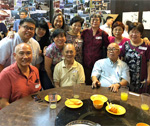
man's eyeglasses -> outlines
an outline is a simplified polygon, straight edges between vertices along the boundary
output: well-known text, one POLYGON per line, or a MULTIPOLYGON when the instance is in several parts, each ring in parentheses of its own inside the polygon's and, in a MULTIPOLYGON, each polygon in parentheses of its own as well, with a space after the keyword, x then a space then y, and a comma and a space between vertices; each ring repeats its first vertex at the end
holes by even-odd
POLYGON ((112 51, 115 52, 113 51, 118 51, 120 49, 112 48, 108 48, 107 51, 110 51, 108 52, 112 51))
POLYGON ((21 26, 24 27, 25 30, 29 30, 34 31, 36 29, 32 27, 28 27, 26 24, 25 26, 21 26))

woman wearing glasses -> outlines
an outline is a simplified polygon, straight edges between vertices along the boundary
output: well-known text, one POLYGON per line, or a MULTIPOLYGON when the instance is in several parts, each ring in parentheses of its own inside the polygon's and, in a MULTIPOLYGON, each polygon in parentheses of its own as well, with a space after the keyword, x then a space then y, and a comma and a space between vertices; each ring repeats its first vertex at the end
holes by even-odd
POLYGON ((122 47, 121 54, 121 55, 126 63, 128 64, 130 72, 130 75, 131 79, 129 89, 130 87, 130 91, 133 91, 139 93, 146 92, 150 93, 150 86, 148 86, 150 83, 150 46, 144 43, 142 37, 141 39, 144 29, 143 24, 135 22, 129 25, 129 33, 130 41, 125 42, 122 47))
POLYGON ((122 35, 124 31, 125 26, 124 25, 122 22, 118 21, 117 21, 113 24, 112 28, 113 34, 115 36, 109 36, 108 38, 110 43, 117 43, 119 46, 121 50, 123 44, 125 43, 123 42, 129 41, 129 39, 122 36, 122 35))

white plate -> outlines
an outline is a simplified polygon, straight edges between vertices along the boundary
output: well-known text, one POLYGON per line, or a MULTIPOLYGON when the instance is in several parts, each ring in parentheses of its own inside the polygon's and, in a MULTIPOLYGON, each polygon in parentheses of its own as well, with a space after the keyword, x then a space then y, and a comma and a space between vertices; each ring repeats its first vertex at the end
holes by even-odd
POLYGON ((67 124, 66 126, 101 126, 101 125, 88 120, 76 120, 74 121, 73 121, 67 124))

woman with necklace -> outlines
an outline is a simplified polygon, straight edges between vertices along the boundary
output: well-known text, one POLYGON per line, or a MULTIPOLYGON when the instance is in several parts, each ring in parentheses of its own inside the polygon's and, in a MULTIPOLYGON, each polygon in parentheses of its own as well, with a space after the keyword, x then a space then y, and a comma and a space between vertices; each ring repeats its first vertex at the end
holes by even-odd
POLYGON ((80 35, 82 25, 84 21, 84 19, 79 16, 74 16, 76 17, 73 17, 70 21, 71 28, 70 29, 66 34, 66 39, 67 39, 66 43, 72 43, 75 47, 76 53, 75 60, 80 63, 82 64, 82 48, 83 40, 81 38, 81 33, 80 35))
POLYGON ((125 43, 123 42, 129 41, 129 39, 122 36, 122 35, 124 31, 125 26, 124 25, 122 22, 118 21, 114 23, 112 27, 113 35, 115 36, 109 36, 108 38, 110 43, 117 43, 119 46, 121 50, 123 44, 125 43))
POLYGON ((121 55, 126 63, 128 64, 130 72, 130 76, 131 78, 129 87, 130 91, 137 92, 137 93, 141 93, 145 92, 150 93, 150 57, 150 46, 146 44, 145 43, 141 37, 144 30, 143 24, 135 22, 129 25, 129 33, 130 41, 125 42, 122 47, 121 54, 121 55))

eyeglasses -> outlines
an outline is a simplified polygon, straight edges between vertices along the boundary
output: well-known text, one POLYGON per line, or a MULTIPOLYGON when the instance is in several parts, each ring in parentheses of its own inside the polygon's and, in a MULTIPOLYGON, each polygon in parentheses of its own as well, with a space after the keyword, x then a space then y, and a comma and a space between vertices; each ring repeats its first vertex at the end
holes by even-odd
POLYGON ((130 35, 133 34, 131 35, 136 34, 136 35, 139 34, 141 33, 138 31, 130 31, 129 33, 130 35))
POLYGON ((91 22, 95 22, 93 21, 98 22, 101 20, 97 19, 91 19, 91 22))
POLYGON ((116 32, 119 31, 117 32, 122 32, 124 30, 122 29, 115 29, 114 27, 114 31, 116 32))
POLYGON ((112 48, 113 49, 109 48, 106 50, 110 52, 111 51, 115 52, 113 51, 118 51, 120 49, 112 48))
POLYGON ((26 24, 25 26, 21 26, 24 27, 25 30, 29 30, 34 31, 36 29, 32 27, 28 27, 26 24))

